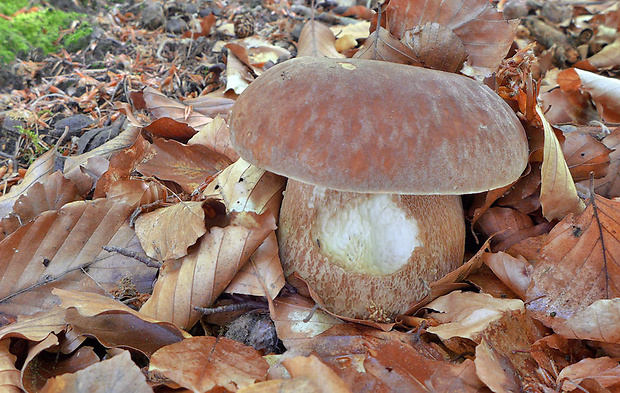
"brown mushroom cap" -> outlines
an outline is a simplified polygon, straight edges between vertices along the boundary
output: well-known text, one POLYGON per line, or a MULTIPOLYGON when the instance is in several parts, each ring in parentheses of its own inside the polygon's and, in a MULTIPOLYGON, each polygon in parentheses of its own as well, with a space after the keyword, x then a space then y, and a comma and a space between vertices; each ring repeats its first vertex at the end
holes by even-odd
POLYGON ((355 59, 333 59, 304 57, 287 61, 268 70, 251 84, 238 99, 233 107, 230 121, 232 145, 246 161, 268 170, 306 183, 337 190, 370 193, 431 194, 459 194, 480 192, 505 186, 518 178, 527 164, 528 144, 522 125, 510 107, 492 90, 478 82, 457 74, 385 62, 355 59))

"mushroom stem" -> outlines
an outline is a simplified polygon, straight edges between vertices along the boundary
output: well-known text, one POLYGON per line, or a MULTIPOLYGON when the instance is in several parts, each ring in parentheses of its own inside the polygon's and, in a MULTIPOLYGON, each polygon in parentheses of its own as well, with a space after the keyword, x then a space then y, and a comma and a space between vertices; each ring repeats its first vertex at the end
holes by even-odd
POLYGON ((464 249, 465 228, 460 197, 452 195, 421 195, 369 194, 337 191, 289 180, 281 209, 278 235, 282 262, 287 275, 295 271, 316 291, 328 310, 342 316, 383 321, 405 311, 426 295, 430 284, 462 264, 464 249))

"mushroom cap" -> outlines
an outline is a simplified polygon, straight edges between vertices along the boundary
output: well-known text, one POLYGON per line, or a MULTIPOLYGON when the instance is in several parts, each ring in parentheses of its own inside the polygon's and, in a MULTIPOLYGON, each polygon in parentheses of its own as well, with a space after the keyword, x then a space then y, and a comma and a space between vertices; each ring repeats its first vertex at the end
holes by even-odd
POLYGON ((428 194, 460 194, 481 192, 505 186, 517 180, 528 162, 528 143, 523 127, 513 111, 497 94, 481 83, 460 75, 399 64, 369 60, 302 57, 284 62, 270 69, 250 84, 233 105, 230 122, 232 145, 246 161, 272 172, 303 182, 330 189, 367 193, 428 194))

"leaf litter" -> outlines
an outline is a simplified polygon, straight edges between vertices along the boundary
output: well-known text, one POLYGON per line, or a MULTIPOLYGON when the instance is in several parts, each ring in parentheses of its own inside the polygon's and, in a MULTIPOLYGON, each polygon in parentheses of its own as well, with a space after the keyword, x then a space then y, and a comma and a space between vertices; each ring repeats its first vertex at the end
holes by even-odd
MULTIPOLYGON (((21 171, 7 161, 0 204, 0 377, 9 391, 61 392, 88 385, 95 392, 102 379, 126 392, 184 388, 198 393, 220 388, 230 391, 476 391, 486 388, 496 391, 614 391, 618 385, 618 259, 618 144, 617 49, 618 9, 611 1, 572 6, 500 1, 497 8, 485 0, 440 2, 391 0, 372 11, 359 5, 338 15, 325 4, 315 10, 317 19, 301 26, 305 8, 272 1, 249 14, 269 13, 276 20, 257 23, 262 29, 256 36, 234 40, 235 4, 222 14, 203 17, 184 35, 188 48, 175 38, 162 43, 154 54, 123 53, 108 58, 108 72, 68 70, 66 74, 86 89, 74 97, 79 107, 100 125, 127 116, 119 136, 77 155, 60 143, 21 171), (312 289, 285 281, 279 259, 275 230, 285 179, 241 161, 231 145, 226 119, 237 95, 266 69, 294 56, 360 57, 459 72, 480 79, 496 71, 491 86, 518 111, 529 135, 530 161, 524 176, 511 186, 472 197, 467 211, 478 236, 489 243, 467 249, 473 256, 466 265, 430 286, 431 295, 392 324, 362 324, 326 313, 312 299, 312 289), (267 354, 221 335, 241 315, 265 313, 268 308, 283 354, 267 354), (204 62, 203 74, 188 66, 188 53, 204 62), (563 37, 555 47, 547 44, 545 33, 563 37), (206 56, 194 51, 212 43, 206 56)), ((55 108, 54 98, 33 82, 34 91, 18 90, 12 99, 35 125, 48 129, 55 120, 43 109, 55 108)), ((137 16, 110 10, 108 33, 123 41, 138 36, 154 40, 149 30, 137 30, 137 16)), ((65 101, 69 94, 58 87, 65 77, 56 75, 48 83, 65 101)), ((34 74, 43 64, 22 61, 20 68, 34 74)), ((55 55, 56 66, 64 69, 71 55, 55 55)))

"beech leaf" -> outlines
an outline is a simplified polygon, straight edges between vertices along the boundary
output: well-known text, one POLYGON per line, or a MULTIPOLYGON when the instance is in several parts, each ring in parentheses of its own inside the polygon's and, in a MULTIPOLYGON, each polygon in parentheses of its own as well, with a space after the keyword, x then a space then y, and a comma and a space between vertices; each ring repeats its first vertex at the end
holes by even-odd
POLYGON ((335 48, 335 37, 332 31, 327 26, 316 20, 309 20, 304 26, 299 36, 298 49, 298 57, 307 56, 316 57, 339 58, 344 58, 345 56, 339 53, 335 48))

